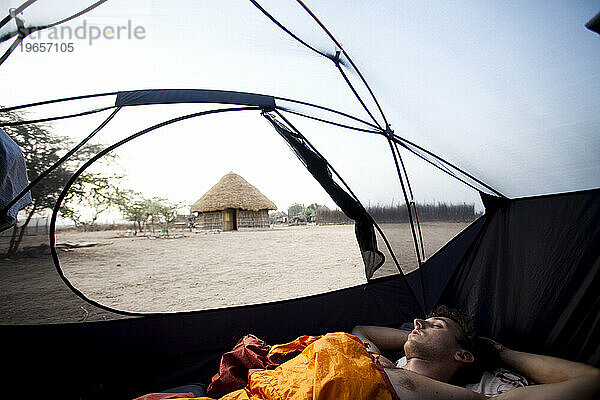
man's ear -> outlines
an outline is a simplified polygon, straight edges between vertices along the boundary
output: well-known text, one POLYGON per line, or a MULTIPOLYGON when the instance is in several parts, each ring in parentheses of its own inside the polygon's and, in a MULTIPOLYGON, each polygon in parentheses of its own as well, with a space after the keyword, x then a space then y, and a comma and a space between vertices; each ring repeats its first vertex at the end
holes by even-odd
POLYGON ((474 362, 474 358, 473 354, 469 351, 461 349, 457 351, 456 351, 454 355, 454 359, 458 362, 462 363, 466 363, 466 364, 474 362))

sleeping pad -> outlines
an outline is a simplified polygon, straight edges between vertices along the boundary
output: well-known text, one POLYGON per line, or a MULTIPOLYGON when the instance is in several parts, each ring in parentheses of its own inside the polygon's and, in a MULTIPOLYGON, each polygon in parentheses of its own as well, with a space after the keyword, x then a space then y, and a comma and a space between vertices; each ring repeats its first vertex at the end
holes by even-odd
MULTIPOLYGON (((247 366, 247 386, 224 395, 220 398, 221 400, 278 399, 384 399, 389 400, 398 399, 382 367, 366 350, 361 340, 354 336, 346 333, 330 333, 323 336, 302 336, 290 343, 268 347, 267 353, 258 355, 259 364, 270 364, 287 355, 296 355, 272 369, 254 369, 247 366)), ((217 381, 225 379, 231 365, 219 369, 220 373, 214 376, 212 386, 217 381)), ((242 364, 249 363, 248 357, 243 356, 242 364)), ((227 353, 220 362, 227 363, 227 353)), ((242 338, 234 350, 239 349, 242 338)), ((211 399, 208 397, 198 397, 197 399, 211 399)), ((259 343, 258 347, 264 349, 259 343)))

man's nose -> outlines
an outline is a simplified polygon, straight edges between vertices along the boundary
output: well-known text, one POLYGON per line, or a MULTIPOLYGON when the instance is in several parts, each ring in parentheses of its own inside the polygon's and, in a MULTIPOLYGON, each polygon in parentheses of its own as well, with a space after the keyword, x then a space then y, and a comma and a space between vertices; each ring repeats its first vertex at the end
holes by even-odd
POLYGON ((425 327, 425 321, 421 319, 416 318, 415 320, 414 318, 414 325, 415 329, 421 329, 425 327))

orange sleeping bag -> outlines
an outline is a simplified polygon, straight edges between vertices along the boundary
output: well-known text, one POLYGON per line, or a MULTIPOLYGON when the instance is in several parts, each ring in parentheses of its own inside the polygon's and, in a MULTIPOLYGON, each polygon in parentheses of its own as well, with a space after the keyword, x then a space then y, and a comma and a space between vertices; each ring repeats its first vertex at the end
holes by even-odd
MULTIPOLYGON (((303 336, 290 343, 271 347, 269 354, 283 354, 296 351, 302 351, 299 355, 271 370, 252 370, 246 387, 224 395, 220 400, 283 399, 379 399, 391 400, 397 398, 383 370, 369 355, 360 339, 347 333, 331 333, 324 336, 303 336)), ((209 399, 207 396, 194 399, 209 399)))

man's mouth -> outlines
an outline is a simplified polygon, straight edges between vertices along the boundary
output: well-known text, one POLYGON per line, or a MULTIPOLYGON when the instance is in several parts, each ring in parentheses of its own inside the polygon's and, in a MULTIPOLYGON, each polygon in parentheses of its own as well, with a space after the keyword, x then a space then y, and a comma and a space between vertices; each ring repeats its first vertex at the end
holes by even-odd
POLYGON ((415 328, 412 332, 411 330, 411 334, 418 335, 422 334, 417 330, 415 328))

